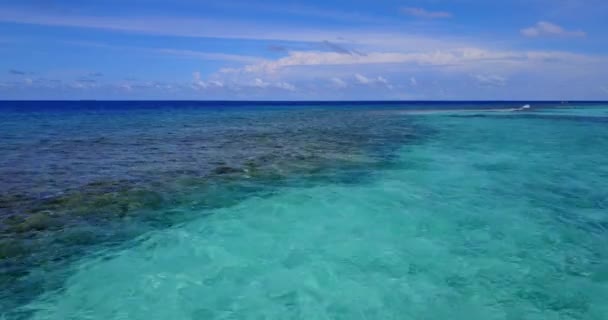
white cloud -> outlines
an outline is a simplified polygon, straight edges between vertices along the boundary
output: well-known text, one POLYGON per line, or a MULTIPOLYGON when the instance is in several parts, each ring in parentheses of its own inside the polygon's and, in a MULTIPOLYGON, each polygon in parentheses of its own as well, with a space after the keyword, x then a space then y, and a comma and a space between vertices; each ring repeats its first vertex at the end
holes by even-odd
POLYGON ((408 15, 421 18, 438 19, 445 18, 449 18, 453 16, 450 12, 440 11, 429 11, 425 9, 421 8, 410 7, 406 7, 401 9, 402 12, 408 15))
POLYGON ((387 87, 388 88, 392 88, 392 86, 387 79, 381 76, 375 77, 377 78, 370 78, 358 73, 354 75, 356 80, 359 84, 366 85, 383 85, 387 87))
POLYGON ((84 78, 76 80, 69 85, 73 88, 86 89, 95 88, 99 86, 98 82, 95 80, 84 78))
MULTIPOLYGON (((275 88, 284 90, 289 91, 294 91, 296 90, 295 86, 287 82, 279 81, 281 82, 268 82, 259 78, 255 78, 253 81, 252 86, 258 88, 275 88)), ((235 82, 234 86, 239 86, 239 84, 235 82)))
POLYGON ((447 68, 466 67, 475 67, 482 63, 502 64, 509 67, 535 62, 552 61, 565 61, 569 63, 598 60, 598 58, 584 55, 552 51, 531 51, 527 52, 507 51, 492 51, 475 48, 463 48, 450 50, 439 50, 424 52, 412 52, 408 53, 392 52, 371 52, 364 56, 354 55, 346 55, 333 52, 307 51, 290 51, 288 56, 273 60, 266 60, 262 62, 245 66, 241 68, 220 69, 220 73, 237 75, 242 74, 276 74, 287 68, 306 66, 328 66, 409 64, 418 66, 443 67, 447 68))
POLYGON ((358 40, 363 37, 360 32, 347 34, 341 31, 333 31, 320 28, 297 29, 287 26, 280 27, 275 24, 263 24, 260 20, 253 22, 247 22, 224 19, 220 20, 163 16, 143 16, 139 15, 134 17, 124 16, 120 17, 110 16, 62 14, 55 14, 51 12, 26 10, 8 7, 0 7, 0 21, 5 22, 51 26, 90 28, 165 36, 201 37, 210 38, 243 39, 270 40, 281 40, 311 42, 316 42, 327 40, 337 41, 345 37, 359 35, 358 40))
POLYGON ((402 63, 441 64, 448 64, 453 62, 457 58, 455 53, 438 51, 431 53, 408 53, 386 52, 379 52, 369 53, 364 56, 356 55, 348 55, 332 52, 306 51, 291 51, 288 56, 274 60, 269 60, 256 64, 248 65, 241 69, 224 69, 224 72, 232 72, 237 71, 273 73, 283 68, 297 66, 341 65, 379 64, 402 63))
POLYGON ((355 74, 355 77, 358 82, 362 84, 368 84, 372 83, 373 80, 366 77, 360 74, 355 74))
MULTIPOLYGON (((249 21, 222 19, 207 19, 166 16, 114 16, 59 14, 47 11, 26 10, 8 7, 0 5, 0 22, 40 25, 55 27, 70 27, 100 29, 117 32, 123 32, 161 36, 198 37, 207 38, 269 40, 320 43, 327 41, 339 45, 356 45, 360 50, 362 46, 377 48, 421 49, 442 48, 458 45, 464 45, 464 39, 460 37, 415 35, 404 33, 400 28, 392 27, 388 24, 384 27, 371 29, 367 31, 357 27, 346 28, 295 27, 291 24, 266 23, 262 20, 249 21)), ((207 59, 224 58, 234 60, 240 60, 244 58, 236 56, 216 56, 212 53, 202 53, 201 58, 207 59)), ((166 53, 181 55, 199 55, 196 51, 166 49, 166 53)), ((477 41, 475 38, 467 41, 477 41)))
POLYGON ((117 87, 120 89, 126 91, 132 91, 133 88, 132 87, 130 84, 121 84, 117 87))
POLYGON ((502 87, 506 85, 507 81, 508 80, 504 77, 498 75, 476 74, 478 75, 473 75, 474 79, 478 82, 478 84, 482 86, 493 87, 502 87))
POLYGON ((206 82, 202 81, 201 77, 200 72, 196 71, 198 72, 193 72, 193 85, 195 88, 202 89, 207 88, 208 86, 206 82))
POLYGON ((255 78, 253 84, 251 84, 255 87, 262 88, 266 88, 271 85, 269 84, 271 83, 266 82, 259 78, 255 78))
MULTIPOLYGON (((564 79, 598 77, 598 66, 608 66, 608 57, 579 54, 557 51, 509 51, 491 50, 471 47, 466 48, 443 50, 395 52, 368 52, 366 56, 357 56, 341 54, 333 52, 309 51, 289 51, 283 57, 252 64, 238 68, 226 69, 212 74, 209 78, 241 86, 250 85, 257 78, 269 83, 284 82, 298 84, 297 96, 306 99, 315 99, 334 98, 340 94, 348 93, 349 98, 360 98, 374 96, 380 98, 396 98, 401 89, 416 87, 416 98, 421 99, 439 97, 440 91, 435 87, 430 86, 432 80, 440 78, 451 91, 445 93, 442 97, 492 99, 497 98, 506 99, 507 91, 516 94, 512 97, 536 97, 551 98, 549 95, 542 96, 546 91, 533 91, 522 84, 528 81, 535 81, 539 88, 558 88, 564 79), (424 74, 429 86, 422 87, 418 75, 424 74), (493 88, 496 90, 480 90, 470 83, 486 88, 493 88), (508 91, 514 87, 520 91, 508 91)), ((596 95, 600 94, 596 86, 593 90, 596 95)), ((581 92, 591 89, 577 89, 581 92)), ((266 89, 264 94, 272 91, 266 89)))
POLYGON ((567 30, 560 26, 552 23, 544 21, 540 21, 535 25, 531 27, 527 28, 521 30, 521 34, 527 37, 553 36, 576 37, 585 37, 586 33, 580 30, 574 31, 567 30))
POLYGON ((220 87, 218 88, 224 87, 224 83, 218 80, 203 81, 201 77, 201 76, 200 72, 196 71, 198 72, 193 72, 193 80, 192 84, 193 88, 200 90, 202 89, 206 89, 212 87, 220 87))
POLYGON ((330 81, 333 85, 334 87, 342 89, 348 87, 348 85, 345 81, 340 78, 336 77, 334 77, 330 79, 330 81))
POLYGON ((277 88, 289 91, 294 91, 296 90, 295 86, 289 83, 285 82, 277 82, 279 83, 275 83, 275 87, 277 87, 277 88))

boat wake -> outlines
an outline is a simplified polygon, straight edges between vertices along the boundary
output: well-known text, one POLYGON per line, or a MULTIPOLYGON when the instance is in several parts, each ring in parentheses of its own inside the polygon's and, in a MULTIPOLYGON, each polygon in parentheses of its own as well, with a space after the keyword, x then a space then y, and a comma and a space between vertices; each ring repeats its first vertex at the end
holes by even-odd
POLYGON ((519 111, 527 111, 531 109, 531 106, 528 104, 525 105, 519 108, 514 108, 510 111, 518 112, 519 111))

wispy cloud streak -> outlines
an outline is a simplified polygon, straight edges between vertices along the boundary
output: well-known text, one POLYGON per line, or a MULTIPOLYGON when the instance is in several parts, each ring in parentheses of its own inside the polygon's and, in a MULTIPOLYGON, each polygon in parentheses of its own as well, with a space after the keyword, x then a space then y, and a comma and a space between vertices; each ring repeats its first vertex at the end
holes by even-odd
POLYGON ((264 59, 257 57, 233 54, 219 53, 205 52, 189 50, 169 49, 147 49, 161 53, 166 54, 185 57, 198 58, 202 60, 232 61, 238 62, 249 63, 261 62, 264 59))
POLYGON ((524 62, 565 61, 570 63, 583 62, 605 61, 604 58, 564 52, 542 51, 494 51, 475 48, 464 48, 449 50, 411 53, 391 52, 372 52, 365 55, 347 55, 334 52, 306 51, 291 51, 288 56, 274 60, 268 60, 255 64, 248 65, 239 69, 224 69, 223 72, 228 73, 240 72, 253 73, 259 72, 264 73, 273 73, 285 68, 301 66, 361 65, 402 64, 413 64, 421 66, 434 66, 453 67, 487 62, 502 63, 510 65, 520 64, 524 62))
POLYGON ((535 25, 531 27, 522 29, 521 34, 527 37, 555 36, 570 37, 586 37, 586 32, 579 30, 573 31, 567 30, 560 26, 553 23, 544 21, 540 21, 535 25))
POLYGON ((416 17, 420 18, 435 19, 441 19, 450 18, 453 16, 452 13, 444 11, 429 11, 425 9, 421 8, 410 7, 406 7, 401 9, 401 11, 405 14, 416 17))
POLYGON ((238 40, 243 39, 267 41, 285 41, 322 44, 327 45, 326 41, 333 45, 342 47, 346 44, 354 44, 378 48, 396 47, 413 49, 434 48, 440 48, 464 44, 464 40, 460 38, 416 35, 404 33, 396 27, 388 26, 364 30, 354 27, 348 27, 322 28, 314 26, 304 26, 296 27, 289 25, 278 26, 274 24, 268 24, 259 20, 239 21, 190 18, 166 16, 143 16, 129 17, 73 15, 65 14, 60 15, 47 12, 40 12, 20 10, 12 8, 4 8, 0 7, 0 22, 61 27, 88 28, 110 31, 163 36, 213 38, 238 40))
POLYGON ((27 73, 27 72, 19 70, 14 69, 10 69, 8 72, 9 74, 14 75, 26 75, 27 73))

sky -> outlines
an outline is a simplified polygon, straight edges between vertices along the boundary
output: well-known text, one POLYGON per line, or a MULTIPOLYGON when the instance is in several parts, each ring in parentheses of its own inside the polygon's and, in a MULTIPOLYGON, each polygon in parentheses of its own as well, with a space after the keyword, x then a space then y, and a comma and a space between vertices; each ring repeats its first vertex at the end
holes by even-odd
POLYGON ((608 100, 608 0, 315 0, 303 1, 281 0, 200 0, 107 0, 101 1, 65 0, 2 0, 0 4, 0 100, 24 99, 193 100, 608 100))

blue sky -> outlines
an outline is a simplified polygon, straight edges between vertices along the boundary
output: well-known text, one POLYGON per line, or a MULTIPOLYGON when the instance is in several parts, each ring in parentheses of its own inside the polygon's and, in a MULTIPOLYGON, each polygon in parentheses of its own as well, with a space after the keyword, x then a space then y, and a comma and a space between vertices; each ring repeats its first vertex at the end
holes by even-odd
POLYGON ((421 100, 550 99, 564 100, 585 99, 608 100, 608 2, 601 0, 391 0, 377 1, 347 0, 279 1, 112 0, 98 1, 66 0, 16 0, 0 2, 0 99, 183 99, 328 100, 385 99, 421 100))

